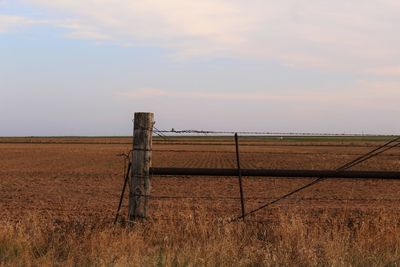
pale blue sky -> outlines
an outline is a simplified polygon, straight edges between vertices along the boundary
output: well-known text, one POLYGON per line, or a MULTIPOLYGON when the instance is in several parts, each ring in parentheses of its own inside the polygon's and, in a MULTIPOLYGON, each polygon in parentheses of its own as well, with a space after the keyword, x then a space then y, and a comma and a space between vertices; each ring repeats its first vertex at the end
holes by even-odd
POLYGON ((127 135, 131 133, 131 119, 134 111, 151 111, 155 113, 158 128, 226 130, 367 133, 400 134, 400 125, 397 121, 400 108, 400 37, 397 33, 400 26, 400 2, 392 0, 373 1, 369 0, 329 1, 315 0, 253 1, 193 0, 92 1, 56 0, 0 0, 0 136, 27 135, 127 135))

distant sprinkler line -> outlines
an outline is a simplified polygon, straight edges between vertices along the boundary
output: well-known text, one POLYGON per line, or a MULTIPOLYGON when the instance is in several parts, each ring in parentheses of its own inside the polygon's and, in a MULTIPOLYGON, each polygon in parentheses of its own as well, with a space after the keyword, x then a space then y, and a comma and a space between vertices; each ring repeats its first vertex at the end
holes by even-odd
POLYGON ((200 130, 195 130, 191 129, 187 130, 174 130, 176 129, 168 130, 159 130, 154 127, 156 129, 155 133, 164 134, 166 137, 165 133, 178 134, 236 134, 234 133, 245 135, 259 135, 282 136, 337 136, 348 136, 346 137, 357 136, 361 137, 364 136, 394 136, 392 135, 386 135, 364 134, 350 134, 342 133, 344 134, 336 133, 321 133, 299 132, 278 132, 256 131, 222 131, 200 130))

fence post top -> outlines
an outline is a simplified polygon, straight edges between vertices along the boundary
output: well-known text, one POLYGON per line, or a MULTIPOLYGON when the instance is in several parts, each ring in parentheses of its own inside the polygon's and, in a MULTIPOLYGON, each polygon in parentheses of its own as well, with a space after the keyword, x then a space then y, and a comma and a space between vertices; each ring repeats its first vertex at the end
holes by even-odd
POLYGON ((154 115, 154 113, 152 112, 134 112, 134 115, 154 115))

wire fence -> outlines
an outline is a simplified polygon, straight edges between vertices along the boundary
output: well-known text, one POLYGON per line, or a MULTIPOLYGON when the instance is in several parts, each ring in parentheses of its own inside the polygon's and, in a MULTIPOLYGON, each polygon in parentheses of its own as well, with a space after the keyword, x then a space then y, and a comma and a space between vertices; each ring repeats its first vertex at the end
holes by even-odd
MULTIPOLYGON (((326 144, 329 146, 358 147, 376 147, 365 153, 345 152, 338 155, 355 156, 355 158, 335 168, 334 171, 340 174, 375 157, 382 156, 385 152, 400 147, 400 137, 393 135, 354 134, 310 133, 294 133, 254 131, 243 132, 229 131, 189 130, 160 130, 154 127, 152 133, 162 140, 161 144, 176 145, 196 145, 203 146, 208 145, 229 146, 233 146, 235 142, 226 142, 222 143, 193 141, 188 143, 171 141, 177 136, 181 135, 185 136, 187 135, 199 137, 211 135, 228 137, 237 134, 248 136, 280 137, 280 139, 287 137, 295 137, 320 138, 329 137, 348 138, 369 138, 378 142, 382 142, 390 138, 390 140, 379 145, 373 144, 326 144)), ((261 205, 246 212, 242 206, 242 215, 232 217, 228 222, 234 222, 251 216, 271 206, 276 205, 289 198, 293 201, 353 201, 397 201, 397 198, 384 199, 378 198, 334 198, 302 197, 300 198, 292 197, 328 179, 333 179, 326 177, 318 177, 286 193, 276 197, 247 196, 245 197, 209 196, 165 195, 154 195, 142 196, 150 199, 159 200, 172 200, 176 201, 183 200, 198 200, 215 202, 226 201, 231 202, 241 200, 243 206, 243 201, 267 201, 261 205)), ((235 154, 239 155, 238 147, 236 150, 204 150, 186 149, 154 149, 153 152, 162 153, 203 153, 226 154, 235 154)), ((260 151, 244 151, 239 154, 255 154, 261 156, 265 156, 269 154, 282 154, 287 155, 291 154, 304 155, 310 154, 307 152, 282 152, 260 151)), ((123 155, 125 158, 124 168, 125 178, 125 186, 129 177, 129 166, 127 169, 127 165, 131 164, 129 156, 131 152, 123 155)), ((268 144, 253 143, 240 145, 243 146, 261 147, 268 144)), ((311 144, 289 144, 287 145, 308 146, 314 146, 311 144)), ((400 155, 393 153, 384 155, 387 156, 397 157, 400 155)), ((153 173, 153 175, 161 177, 170 177, 170 175, 158 175, 153 173)), ((185 174, 183 170, 182 176, 190 176, 190 173, 185 174)), ((240 173, 240 162, 237 158, 238 167, 240 173)), ((272 144, 278 146, 282 146, 282 144, 272 144)), ((121 196, 120 205, 121 205, 123 193, 121 196)), ((315 147, 322 144, 314 144, 315 147)), ((324 152, 320 152, 319 154, 324 154, 324 152)), ((400 180, 400 171, 398 177, 400 180)), ((117 213, 116 221, 118 216, 118 211, 117 213)))

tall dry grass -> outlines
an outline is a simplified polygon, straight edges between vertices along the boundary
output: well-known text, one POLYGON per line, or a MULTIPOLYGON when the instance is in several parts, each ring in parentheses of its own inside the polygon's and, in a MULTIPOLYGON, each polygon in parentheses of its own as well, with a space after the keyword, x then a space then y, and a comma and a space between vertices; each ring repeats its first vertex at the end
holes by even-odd
POLYGON ((369 213, 324 211, 317 214, 312 214, 305 212, 276 210, 277 217, 269 223, 246 222, 224 223, 221 219, 198 216, 186 219, 149 221, 145 223, 138 223, 129 228, 100 221, 91 223, 61 222, 46 220, 34 215, 19 222, 2 221, 0 229, 0 266, 7 266, 397 266, 400 255, 400 230, 399 217, 387 211, 369 213))

